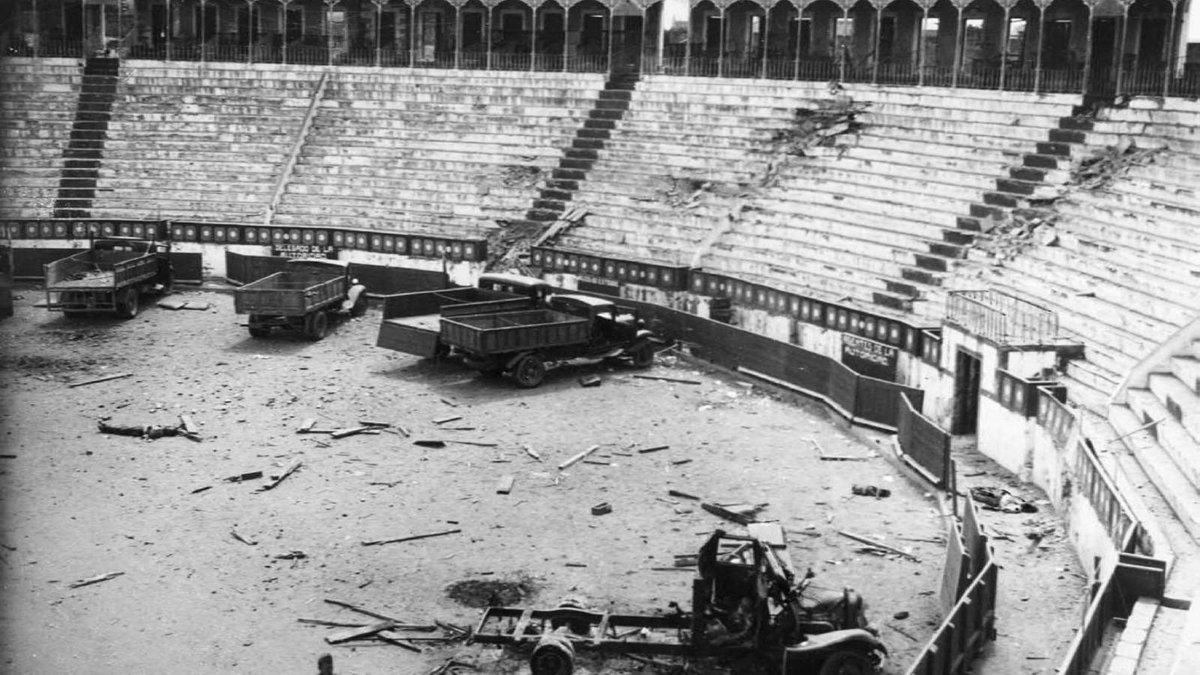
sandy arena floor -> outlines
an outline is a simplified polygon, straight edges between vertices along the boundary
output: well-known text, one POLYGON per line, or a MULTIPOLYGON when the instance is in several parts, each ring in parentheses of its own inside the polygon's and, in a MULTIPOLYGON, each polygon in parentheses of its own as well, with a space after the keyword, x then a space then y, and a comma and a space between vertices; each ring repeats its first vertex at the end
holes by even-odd
MULTIPOLYGON (((331 652, 338 674, 426 673, 452 656, 476 664, 483 673, 528 672, 521 656, 483 646, 428 646, 419 654, 378 642, 331 647, 323 638, 338 629, 300 623, 300 617, 359 623, 365 618, 324 600, 349 602, 409 621, 474 624, 480 612, 447 596, 449 585, 466 580, 511 582, 526 593, 516 604, 552 605, 565 595, 583 596, 591 607, 644 612, 666 611, 669 601, 690 605, 691 573, 651 569, 671 566, 675 555, 693 553, 716 527, 740 528, 668 495, 673 487, 718 503, 769 503, 759 518, 778 520, 789 532, 795 568, 813 567, 821 587, 855 586, 867 599, 870 615, 893 654, 887 673, 902 673, 937 623, 944 528, 933 496, 886 457, 888 438, 851 429, 815 403, 783 399, 746 382, 662 357, 649 373, 698 380, 698 386, 632 378, 633 370, 585 364, 557 369, 538 390, 519 390, 508 380, 482 378, 454 363, 434 364, 374 347, 379 312, 340 325, 320 344, 282 335, 256 341, 240 326, 229 295, 191 290, 175 298, 212 305, 208 311, 149 309, 130 322, 101 317, 72 320, 33 306, 40 292, 19 286, 17 315, 0 323, 1 458, 3 604, 0 613, 0 671, 13 674, 204 673, 315 673, 318 655, 331 652), (98 433, 97 422, 174 425, 182 413, 198 423, 201 442, 175 436, 151 441, 98 433), (411 431, 342 438, 294 432, 310 416, 323 428, 353 427, 358 420, 384 421, 411 431), (864 553, 838 530, 860 533, 912 552, 921 562, 864 553), (267 479, 230 483, 221 478, 252 471, 277 472, 295 459, 303 465, 271 491, 258 492, 267 479), (830 454, 875 454, 866 462, 820 462, 807 438, 814 438, 830 454), (458 534, 375 547, 361 542, 451 529, 458 534), (852 484, 871 484, 892 490, 888 499, 853 496, 852 484), (596 443, 600 450, 561 473, 555 465, 596 443), (416 438, 496 444, 419 447, 416 438), (133 376, 75 388, 68 384, 119 372, 133 376), (584 374, 600 374, 604 385, 585 389, 576 382, 584 374), (497 494, 497 481, 506 474, 516 478, 511 494, 497 494), (73 589, 72 582, 114 572, 113 579, 73 589), (592 516, 589 508, 602 501, 614 505, 610 515, 592 516), (538 463, 521 449, 526 443, 545 460, 538 463), (669 449, 640 455, 636 449, 658 445, 669 449)), ((1029 516, 990 513, 1015 539, 995 542, 1002 561, 999 634, 976 673, 1051 672, 1078 620, 1084 578, 1060 534, 1032 545, 1020 535, 1029 516)), ((655 672, 634 660, 583 658, 579 673, 655 672)), ((698 663, 696 672, 724 672, 718 663, 698 663)), ((1045 505, 1037 520, 1054 520, 1045 505)))

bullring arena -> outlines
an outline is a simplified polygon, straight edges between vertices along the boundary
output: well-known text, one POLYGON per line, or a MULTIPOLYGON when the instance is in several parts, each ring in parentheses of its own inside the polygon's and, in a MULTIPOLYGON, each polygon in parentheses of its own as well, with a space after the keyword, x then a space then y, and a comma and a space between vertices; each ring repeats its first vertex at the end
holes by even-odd
POLYGON ((3 405, 0 662, 9 673, 535 673, 543 643, 576 654, 542 673, 870 673, 864 644, 886 648, 883 674, 1024 673, 1183 675, 1200 671, 1197 537, 1200 533, 1200 324, 1196 309, 1200 82, 1187 45, 1187 2, 732 3, 308 2, 22 0, 4 16, 0 69, 3 405), (666 633, 678 650, 655 649, 656 631, 618 627, 621 614, 666 626, 711 601, 714 625, 733 634, 739 608, 693 591, 710 576, 701 547, 718 528, 756 555, 755 573, 813 570, 812 588, 863 595, 871 633, 846 614, 772 652, 764 629, 700 655, 700 624, 666 633), (520 317, 553 316, 563 295, 637 327, 637 340, 596 349, 503 351, 493 370, 452 338, 450 326, 518 326, 520 317), (58 261, 104 243, 151 242, 159 276, 105 296, 56 292, 58 261), (295 258, 325 259, 335 296, 278 331, 244 304, 256 285, 296 268, 295 258), (532 628, 527 608, 554 608, 565 600, 604 618, 598 629, 532 628), (495 647, 476 627, 489 607, 516 606, 518 645, 495 647), (540 280, 551 298, 483 287, 496 272, 540 280), (444 298, 483 298, 488 314, 462 313, 444 298))

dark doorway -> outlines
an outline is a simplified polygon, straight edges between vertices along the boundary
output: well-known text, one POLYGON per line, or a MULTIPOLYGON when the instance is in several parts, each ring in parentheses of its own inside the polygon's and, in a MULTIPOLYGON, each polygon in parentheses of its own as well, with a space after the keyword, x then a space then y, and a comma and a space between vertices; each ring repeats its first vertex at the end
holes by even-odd
POLYGON ((380 39, 381 47, 388 48, 395 46, 396 26, 396 17, 394 13, 390 12, 386 12, 381 15, 380 34, 380 39))
POLYGON ((607 17, 603 14, 586 14, 583 18, 583 24, 581 33, 579 46, 582 48, 588 48, 589 51, 595 51, 601 48, 606 48, 605 22, 607 17))
POLYGON ((642 16, 627 16, 616 17, 617 23, 615 27, 613 53, 614 62, 613 67, 614 72, 639 72, 640 58, 642 49, 643 27, 642 16))
POLYGON ((1043 69, 1062 69, 1072 67, 1072 54, 1070 49, 1072 28, 1072 22, 1068 20, 1052 20, 1044 24, 1046 32, 1043 50, 1043 69))
POLYGON ((151 43, 155 48, 164 45, 166 41, 168 26, 165 5, 153 5, 151 8, 151 43))
POLYGON ((980 388, 981 365, 980 358, 960 348, 956 356, 955 377, 954 412, 951 433, 955 435, 974 435, 977 429, 980 388))
POLYGON ((879 59, 881 63, 892 63, 894 56, 893 51, 895 44, 895 34, 896 20, 894 16, 884 16, 881 21, 880 27, 879 44, 879 59))
POLYGON ((559 12, 545 12, 543 15, 543 27, 539 51, 557 53, 562 51, 564 35, 564 15, 559 12))
POLYGON ((1162 68, 1165 63, 1164 58, 1168 19, 1153 17, 1142 17, 1138 54, 1138 68, 1162 68))
POLYGON ((478 47, 484 43, 483 24, 484 14, 481 12, 464 12, 462 16, 462 46, 464 50, 478 47))
POLYGON ((704 56, 716 58, 719 55, 721 46, 721 17, 711 15, 706 17, 705 30, 704 56))
POLYGON ((1092 54, 1089 75, 1089 93, 1098 94, 1111 94, 1115 92, 1115 59, 1117 47, 1116 43, 1118 34, 1117 17, 1103 17, 1095 19, 1092 32, 1092 54))

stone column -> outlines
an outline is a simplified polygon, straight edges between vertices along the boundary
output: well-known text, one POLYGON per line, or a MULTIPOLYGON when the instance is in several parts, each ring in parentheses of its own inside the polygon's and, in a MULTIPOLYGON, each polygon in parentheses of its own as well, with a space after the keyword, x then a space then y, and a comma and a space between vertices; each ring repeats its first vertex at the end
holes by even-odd
POLYGON ((1003 21, 1003 29, 1001 33, 1002 46, 998 90, 1003 91, 1005 88, 1010 32, 1011 10, 1019 0, 996 0, 1004 10, 1003 21))
POLYGON ((610 78, 613 73, 613 44, 614 22, 613 6, 609 5, 605 5, 609 10, 607 37, 607 67, 610 78))
POLYGON ((951 0, 956 10, 956 29, 955 48, 952 65, 952 77, 951 88, 957 88, 962 61, 965 38, 965 17, 964 10, 971 0, 951 0))
POLYGON ((462 2, 452 2, 455 12, 455 31, 454 35, 455 39, 454 52, 454 69, 459 71, 460 67, 461 41, 461 12, 462 2))
POLYGON ((1042 70, 1042 56, 1044 41, 1044 16, 1045 10, 1054 0, 1032 0, 1039 10, 1038 29, 1038 37, 1036 45, 1036 56, 1034 86, 1033 90, 1036 94, 1040 91, 1042 70))
POLYGON ((172 53, 173 21, 173 17, 172 10, 175 0, 165 0, 166 27, 166 53, 165 57, 166 61, 171 61, 172 53))
POLYGON ((691 45, 692 45, 693 33, 692 25, 693 21, 693 11, 697 0, 689 0, 688 7, 686 40, 685 47, 685 52, 684 75, 687 76, 690 74, 691 45))
POLYGON ((918 86, 923 86, 925 77, 925 50, 924 27, 927 20, 929 10, 936 2, 936 0, 917 0, 922 10, 921 20, 917 30, 918 42, 918 86))
POLYGON ((536 70, 537 44, 537 12, 544 3, 545 0, 526 0, 530 3, 532 20, 531 31, 531 56, 529 69, 532 71, 536 70))
POLYGON ((204 63, 206 58, 205 35, 206 13, 206 5, 208 0, 199 0, 200 6, 201 7, 199 33, 200 38, 199 42, 200 58, 200 62, 204 63))
POLYGON ((409 49, 408 57, 410 69, 415 69, 415 37, 416 33, 415 16, 415 9, 420 0, 408 0, 409 4, 409 49))
POLYGON ((727 4, 722 2, 719 6, 719 11, 720 25, 718 51, 718 70, 717 77, 723 77, 723 59, 726 43, 726 18, 727 4))
POLYGON ((1171 0, 1172 12, 1168 30, 1169 30, 1166 47, 1163 90, 1162 94, 1164 98, 1169 95, 1171 82, 1176 69, 1176 62, 1177 60, 1174 46, 1177 32, 1176 28, 1179 0, 1171 0))
POLYGON ((767 79, 768 73, 769 47, 770 23, 770 14, 773 7, 777 4, 778 0, 763 0, 764 17, 763 24, 763 51, 761 71, 761 79, 767 79))
POLYGON ((1086 95, 1089 89, 1093 51, 1093 27, 1095 6, 1104 0, 1083 0, 1087 11, 1087 29, 1085 47, 1085 52, 1081 82, 1081 93, 1086 95))
POLYGON ((247 63, 252 64, 254 60, 253 58, 255 23, 255 6, 259 0, 245 0, 247 7, 248 14, 247 21, 247 63))
MULTIPOLYGON (((838 43, 838 37, 836 28, 835 26, 834 37, 834 46, 838 51, 838 73, 839 71, 838 82, 845 82, 846 56, 847 48, 838 43)), ((858 1, 856 0, 842 0, 839 4, 842 10, 842 21, 848 20, 848 11, 850 7, 858 1)))
POLYGON ((874 31, 874 53, 871 83, 874 85, 878 83, 878 76, 880 60, 882 13, 885 8, 890 4, 891 0, 878 0, 872 4, 876 12, 876 19, 874 31))
POLYGON ((374 64, 376 68, 381 68, 381 34, 382 12, 383 6, 389 0, 371 0, 376 9, 375 28, 375 57, 374 64))
POLYGON ((803 45, 801 41, 802 33, 801 26, 802 28, 803 11, 815 0, 791 0, 797 11, 797 34, 796 53, 794 63, 794 67, 793 80, 798 80, 799 78, 801 56, 803 52, 803 45))
POLYGON ((1114 95, 1119 97, 1122 93, 1124 74, 1124 69, 1127 29, 1129 9, 1135 0, 1118 0, 1122 8, 1121 29, 1118 49, 1117 50, 1116 78, 1114 95))
POLYGON ((280 5, 279 24, 281 39, 281 63, 287 65, 287 55, 286 51, 288 42, 287 27, 287 19, 286 15, 290 4, 295 0, 276 0, 280 5))
POLYGON ((333 45, 333 41, 331 16, 333 9, 341 0, 324 0, 325 7, 324 18, 324 23, 326 35, 327 53, 327 65, 331 66, 333 58, 332 49, 333 45))

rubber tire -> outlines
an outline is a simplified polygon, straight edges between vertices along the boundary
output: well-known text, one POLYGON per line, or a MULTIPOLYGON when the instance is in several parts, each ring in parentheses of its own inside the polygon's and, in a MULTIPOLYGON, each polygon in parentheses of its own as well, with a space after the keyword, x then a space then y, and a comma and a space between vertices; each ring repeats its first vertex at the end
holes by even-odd
POLYGON ((122 291, 116 312, 117 316, 123 319, 131 319, 136 317, 140 308, 140 299, 138 289, 131 287, 122 291))
POLYGON ((652 345, 648 343, 643 343, 631 351, 632 362, 635 367, 642 369, 647 368, 653 365, 655 353, 652 345))
POLYGON ((250 335, 254 338, 264 338, 269 337, 271 331, 269 327, 254 326, 252 324, 248 329, 250 335))
POLYGON ((571 675, 574 670, 574 649, 568 640, 560 636, 551 634, 543 637, 535 647, 530 657, 530 672, 534 675, 571 675))
POLYGON ((328 334, 328 318, 325 312, 319 311, 310 315, 305 318, 305 334, 308 339, 314 342, 322 340, 328 334))
POLYGON ((877 671, 867 656, 858 651, 838 651, 827 657, 822 663, 819 675, 871 675, 877 671))
POLYGON ((524 388, 535 388, 543 382, 546 370, 545 365, 540 357, 532 354, 520 358, 513 368, 513 377, 519 387, 524 388))

